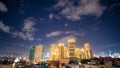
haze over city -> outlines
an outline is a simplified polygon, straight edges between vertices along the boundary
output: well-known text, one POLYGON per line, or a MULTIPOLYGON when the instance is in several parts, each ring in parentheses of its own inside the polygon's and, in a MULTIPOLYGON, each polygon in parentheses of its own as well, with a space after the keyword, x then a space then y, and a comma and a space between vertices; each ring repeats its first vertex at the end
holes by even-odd
POLYGON ((62 42, 63 44, 64 42, 66 47, 67 45, 67 40, 71 38, 77 39, 76 40, 76 46, 79 48, 83 47, 84 43, 88 42, 89 43, 93 53, 95 54, 99 54, 102 52, 108 53, 109 50, 113 53, 118 52, 116 53, 120 53, 120 1, 118 0, 28 0, 30 1, 24 0, 0 0, 0 55, 9 55, 24 56, 24 55, 28 56, 31 47, 36 45, 43 44, 46 48, 47 52, 49 52, 49 48, 50 44, 62 42))

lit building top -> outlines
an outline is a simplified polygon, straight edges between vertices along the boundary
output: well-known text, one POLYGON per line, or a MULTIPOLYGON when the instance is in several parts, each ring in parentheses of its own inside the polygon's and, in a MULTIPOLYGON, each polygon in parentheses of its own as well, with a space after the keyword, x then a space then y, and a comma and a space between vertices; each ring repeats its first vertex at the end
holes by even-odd
POLYGON ((86 59, 91 59, 92 57, 92 51, 91 51, 89 43, 85 43, 83 47, 81 48, 77 48, 76 45, 76 40, 72 38, 73 39, 68 39, 68 43, 66 48, 64 44, 65 43, 51 44, 50 47, 50 55, 49 60, 56 61, 66 58, 73 58, 86 59))
POLYGON ((59 43, 58 46, 64 46, 64 43, 59 43))
POLYGON ((70 38, 72 39, 68 39, 68 42, 76 42, 74 38, 70 38))

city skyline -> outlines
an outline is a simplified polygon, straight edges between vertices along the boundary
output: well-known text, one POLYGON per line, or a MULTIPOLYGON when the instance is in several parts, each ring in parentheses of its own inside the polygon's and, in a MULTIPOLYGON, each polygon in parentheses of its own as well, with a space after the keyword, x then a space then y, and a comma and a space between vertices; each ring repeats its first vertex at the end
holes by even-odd
POLYGON ((116 52, 120 53, 120 26, 120 4, 119 0, 69 0, 46 0, 42 1, 36 0, 37 1, 32 0, 26 1, 28 0, 0 0, 0 49, 0 55, 6 54, 25 55, 29 55, 30 48, 33 46, 41 44, 45 45, 47 51, 49 51, 50 44, 57 43, 64 43, 66 47, 67 45, 67 39, 72 38, 76 39, 76 45, 79 49, 80 48, 87 42, 89 43, 92 50, 93 54, 100 54, 98 53, 103 52, 107 53, 109 51, 116 52))

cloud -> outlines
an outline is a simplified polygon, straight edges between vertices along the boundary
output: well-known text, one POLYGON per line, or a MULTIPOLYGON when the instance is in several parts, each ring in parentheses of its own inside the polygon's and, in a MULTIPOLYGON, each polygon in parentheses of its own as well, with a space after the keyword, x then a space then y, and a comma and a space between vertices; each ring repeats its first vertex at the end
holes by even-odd
POLYGON ((49 14, 49 19, 52 20, 53 18, 58 19, 60 19, 60 17, 52 13, 49 14))
POLYGON ((24 0, 20 0, 20 9, 18 10, 20 14, 24 14, 25 12, 25 11, 24 8, 25 10, 24 6, 25 8, 24 0))
POLYGON ((43 39, 39 38, 38 37, 37 41, 41 41, 43 39))
POLYGON ((55 31, 53 32, 52 32, 46 35, 46 37, 50 38, 48 37, 54 37, 59 35, 63 33, 62 31, 55 31))
POLYGON ((53 14, 51 13, 50 12, 49 19, 51 20, 53 18, 53 14))
POLYGON ((3 12, 7 12, 7 8, 5 4, 2 2, 0 2, 0 11, 3 12))
POLYGON ((79 31, 61 31, 63 32, 62 35, 64 35, 53 43, 64 43, 66 46, 67 44, 68 39, 71 39, 72 38, 76 40, 80 40, 83 36, 86 36, 84 35, 88 32, 81 30, 79 31))
POLYGON ((67 44, 67 40, 71 38, 78 39, 73 35, 67 35, 69 36, 65 36, 57 40, 55 43, 62 43, 67 44))
POLYGON ((80 20, 82 16, 86 15, 84 16, 90 16, 90 15, 94 16, 99 17, 103 14, 103 10, 104 11, 106 7, 101 6, 99 2, 99 0, 75 0, 77 1, 69 0, 60 0, 54 5, 54 9, 55 8, 60 10, 60 14, 64 17, 68 19, 73 21, 80 20))
POLYGON ((35 30, 36 31, 38 30, 33 26, 37 23, 33 22, 35 21, 34 18, 30 17, 25 20, 24 21, 24 25, 22 29, 22 31, 15 31, 11 33, 16 37, 19 37, 25 40, 28 40, 33 41, 34 39, 35 30))
POLYGON ((78 31, 80 32, 74 31, 67 31, 63 34, 68 35, 70 35, 82 37, 88 32, 82 31, 78 31))
POLYGON ((69 36, 70 35, 79 37, 83 37, 87 32, 83 31, 77 31, 79 32, 75 31, 56 31, 46 34, 46 36, 47 38, 54 37, 58 36, 62 34, 64 36, 69 36))
POLYGON ((34 39, 34 35, 37 30, 34 26, 35 26, 36 22, 35 24, 35 19, 32 17, 30 17, 26 19, 25 18, 22 29, 20 30, 22 31, 11 31, 11 28, 13 28, 9 26, 4 24, 1 20, 0 23, 0 28, 2 31, 10 34, 14 37, 18 37, 24 39, 22 40, 26 40, 33 41, 34 39))
POLYGON ((10 26, 6 25, 1 21, 0 22, 0 29, 5 32, 8 33, 10 32, 10 28, 12 28, 10 26))
POLYGON ((112 4, 108 7, 108 11, 111 12, 112 15, 116 14, 116 10, 119 10, 120 8, 120 3, 116 1, 116 2, 112 4))
POLYGON ((64 24, 65 27, 69 26, 67 25, 69 24, 64 24))
POLYGON ((37 30, 33 27, 36 23, 34 21, 36 20, 34 18, 30 17, 25 20, 24 21, 24 25, 22 30, 25 32, 33 32, 37 30))

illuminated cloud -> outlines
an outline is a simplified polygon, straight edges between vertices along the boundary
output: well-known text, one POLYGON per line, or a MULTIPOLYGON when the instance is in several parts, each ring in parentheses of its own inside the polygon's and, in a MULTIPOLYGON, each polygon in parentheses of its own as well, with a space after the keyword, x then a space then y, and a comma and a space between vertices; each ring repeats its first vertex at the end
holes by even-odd
POLYGON ((0 29, 5 32, 8 33, 10 32, 10 28, 12 28, 10 26, 6 25, 1 21, 0 22, 0 29))
POLYGON ((54 8, 62 10, 60 12, 60 13, 62 16, 68 19, 73 21, 80 20, 82 16, 85 16, 83 15, 87 16, 91 15, 94 16, 99 17, 103 14, 103 10, 104 11, 106 7, 101 6, 99 2, 99 0, 77 0, 75 1, 71 0, 73 1, 69 0, 59 0, 54 6, 54 8))
POLYGON ((34 39, 34 34, 37 29, 33 26, 37 23, 35 23, 33 18, 31 17, 30 17, 25 20, 24 21, 24 25, 22 29, 23 30, 19 32, 19 31, 12 32, 12 33, 15 37, 19 37, 25 40, 28 40, 33 41, 34 39))
POLYGON ((67 31, 63 34, 68 35, 72 35, 82 37, 88 32, 82 31, 79 32, 75 31, 67 31))
POLYGON ((0 11, 3 12, 7 12, 7 8, 5 4, 2 2, 0 2, 0 11))
POLYGON ((67 44, 67 40, 71 38, 78 39, 73 35, 67 35, 69 36, 65 36, 57 40, 55 43, 62 43, 67 44))
POLYGON ((47 38, 52 37, 53 37, 61 35, 63 32, 61 31, 55 31, 53 32, 52 32, 46 35, 46 37, 49 37, 47 38))
POLYGON ((82 31, 77 31, 79 32, 75 31, 55 31, 53 32, 52 32, 46 35, 47 38, 51 37, 55 37, 61 35, 62 34, 64 36, 70 36, 68 35, 73 36, 75 37, 76 36, 82 37, 88 32, 82 31))

